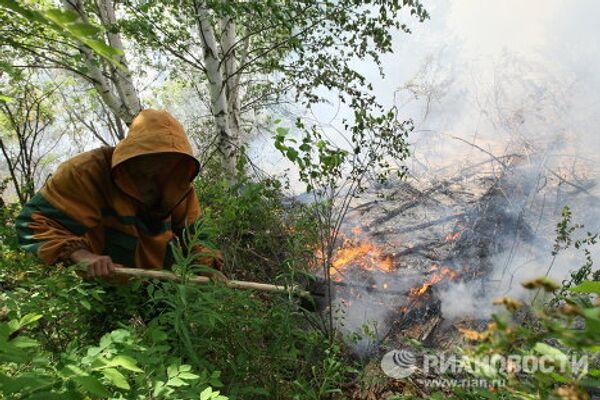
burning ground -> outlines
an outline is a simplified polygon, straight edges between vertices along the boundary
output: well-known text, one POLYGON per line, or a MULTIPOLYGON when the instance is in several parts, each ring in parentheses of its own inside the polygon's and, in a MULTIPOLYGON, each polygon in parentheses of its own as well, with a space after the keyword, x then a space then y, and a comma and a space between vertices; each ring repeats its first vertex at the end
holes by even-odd
POLYGON ((459 328, 465 327, 476 328, 485 326, 493 310, 492 299, 507 295, 518 297, 524 296, 520 283, 526 279, 546 274, 560 281, 574 268, 580 265, 574 256, 564 253, 550 268, 555 226, 559 219, 562 207, 567 204, 588 217, 597 213, 598 197, 592 193, 596 179, 581 177, 549 161, 547 155, 534 156, 506 155, 458 169, 444 178, 397 181, 383 186, 374 186, 354 203, 349 213, 330 272, 336 287, 336 307, 345 315, 338 320, 345 332, 357 331, 366 323, 374 331, 376 339, 363 339, 356 347, 356 352, 367 357, 395 347, 402 337, 412 337, 432 347, 447 348, 462 340, 459 328))

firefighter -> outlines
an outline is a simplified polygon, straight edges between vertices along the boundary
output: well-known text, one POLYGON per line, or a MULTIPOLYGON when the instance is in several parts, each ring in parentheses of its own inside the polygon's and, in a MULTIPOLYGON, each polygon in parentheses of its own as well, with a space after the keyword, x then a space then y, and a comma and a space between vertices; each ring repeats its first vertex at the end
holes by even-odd
MULTIPOLYGON (((170 244, 185 228, 189 230, 201 216, 201 209, 192 182, 199 172, 199 162, 193 157, 192 148, 180 123, 166 111, 145 109, 134 119, 125 138, 113 147, 106 146, 80 154, 62 163, 41 189, 23 208, 16 221, 17 237, 22 248, 35 254, 47 264, 75 262, 85 266, 87 278, 108 278, 114 275, 115 267, 155 269, 169 268, 173 261, 170 244)), ((197 263, 213 268, 217 277, 224 266, 219 251, 199 244, 194 250, 200 254, 197 263)))

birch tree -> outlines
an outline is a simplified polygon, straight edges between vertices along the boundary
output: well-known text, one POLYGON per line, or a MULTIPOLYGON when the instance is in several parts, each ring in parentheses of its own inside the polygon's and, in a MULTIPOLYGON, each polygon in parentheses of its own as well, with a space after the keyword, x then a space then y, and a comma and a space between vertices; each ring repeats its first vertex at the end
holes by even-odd
POLYGON ((380 55, 392 51, 392 36, 395 29, 410 33, 409 27, 400 20, 403 11, 422 22, 429 16, 418 0, 388 1, 349 0, 299 1, 271 0, 229 1, 217 0, 152 1, 125 0, 126 17, 122 21, 125 32, 141 45, 160 51, 170 58, 182 76, 190 70, 204 77, 210 99, 210 109, 213 117, 218 146, 224 169, 233 175, 245 142, 245 134, 252 129, 254 115, 285 101, 295 101, 306 107, 327 100, 322 96, 323 89, 334 91, 341 101, 353 109, 355 116, 354 121, 344 121, 349 129, 360 130, 360 124, 365 115, 384 111, 373 95, 371 85, 353 66, 353 61, 367 58, 380 67, 380 55))
POLYGON ((90 14, 94 14, 105 29, 106 42, 111 47, 120 51, 121 55, 117 55, 115 58, 119 65, 108 63, 99 58, 92 50, 83 44, 78 45, 79 50, 83 56, 88 71, 87 77, 110 110, 129 126, 133 119, 142 109, 140 100, 125 55, 125 49, 120 34, 115 30, 116 24, 116 19, 114 7, 112 0, 97 0, 92 12, 92 5, 87 10, 83 0, 62 0, 65 9, 76 14, 81 22, 89 23, 90 14))
MULTIPOLYGON (((5 39, 2 48, 13 55, 3 59, 2 63, 13 68, 61 69, 67 71, 84 80, 93 86, 106 106, 119 120, 128 125, 141 110, 141 103, 125 53, 126 49, 120 34, 116 29, 117 20, 113 2, 108 0, 87 1, 79 0, 62 0, 54 6, 63 6, 46 12, 47 17, 76 33, 81 37, 66 37, 39 20, 31 19, 5 9, 0 9, 0 20, 4 27, 5 39), (103 57, 99 49, 114 57, 103 57)), ((30 5, 35 8, 36 3, 30 5)))

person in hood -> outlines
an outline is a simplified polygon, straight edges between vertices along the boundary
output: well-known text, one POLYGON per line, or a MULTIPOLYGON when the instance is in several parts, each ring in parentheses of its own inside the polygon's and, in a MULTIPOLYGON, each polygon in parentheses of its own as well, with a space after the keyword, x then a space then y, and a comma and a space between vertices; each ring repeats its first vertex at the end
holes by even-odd
MULTIPOLYGON (((201 216, 201 209, 192 182, 199 172, 199 162, 193 157, 192 148, 180 123, 166 111, 148 109, 142 111, 133 121, 125 138, 114 147, 103 147, 80 154, 62 163, 40 191, 24 206, 15 223, 19 243, 24 250, 34 253, 47 264, 76 262, 85 265, 89 278, 110 277, 117 266, 151 269, 169 268, 173 262, 170 243, 181 234, 184 228, 190 228, 201 216)), ((192 249, 199 253, 198 263, 221 272, 223 265, 222 258, 219 252, 204 246, 192 249)))

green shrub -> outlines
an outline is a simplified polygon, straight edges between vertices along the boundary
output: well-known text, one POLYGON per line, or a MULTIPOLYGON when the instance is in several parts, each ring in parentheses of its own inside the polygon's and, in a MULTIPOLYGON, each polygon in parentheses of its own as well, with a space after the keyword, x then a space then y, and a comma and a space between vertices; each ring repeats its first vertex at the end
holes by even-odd
POLYGON ((314 250, 317 239, 317 229, 314 217, 310 207, 285 200, 282 191, 282 187, 278 181, 268 180, 257 182, 242 177, 233 187, 226 179, 210 178, 198 182, 198 194, 201 204, 211 223, 218 227, 218 233, 215 241, 223 251, 226 262, 226 274, 236 279, 270 281, 280 274, 288 272, 292 269, 305 269, 314 256, 314 250))
POLYGON ((204 183, 198 188, 206 210, 204 217, 175 251, 174 271, 183 277, 184 282, 137 282, 122 286, 80 280, 74 267, 41 265, 36 258, 15 248, 12 229, 4 230, 7 239, 0 248, 0 399, 106 398, 115 399, 225 399, 216 389, 233 399, 318 399, 337 391, 340 383, 352 372, 340 342, 330 340, 320 332, 311 329, 293 296, 264 294, 226 288, 222 284, 199 286, 185 283, 185 277, 198 272, 202 267, 193 264, 194 255, 186 251, 196 243, 219 243, 229 263, 228 276, 272 282, 288 279, 296 268, 305 267, 312 256, 310 210, 302 206, 284 205, 280 187, 270 182, 254 183, 245 181, 232 188, 219 181, 204 183))
POLYGON ((79 343, 74 342, 69 345, 65 352, 54 354, 47 352, 27 331, 43 318, 40 314, 32 314, 0 324, 0 398, 15 399, 79 399, 95 397, 110 399, 201 399, 203 395, 226 400, 224 396, 212 395, 212 389, 209 384, 220 386, 218 379, 213 375, 194 373, 191 366, 183 364, 166 353, 167 348, 150 347, 128 329, 119 329, 103 335, 97 346, 79 347, 79 343))
MULTIPOLYGON (((495 301, 508 309, 504 315, 493 315, 493 321, 484 332, 465 331, 466 336, 478 343, 464 351, 475 367, 470 372, 477 377, 505 380, 506 384, 499 389, 497 395, 491 397, 529 399, 539 398, 588 399, 587 389, 600 387, 600 367, 596 365, 600 351, 600 281, 591 280, 593 263, 589 247, 597 243, 598 234, 587 233, 581 240, 572 238, 583 225, 572 225, 570 208, 565 207, 556 229, 557 236, 552 254, 555 258, 560 251, 572 245, 584 253, 585 263, 571 273, 570 278, 559 285, 545 276, 523 283, 526 289, 534 291, 532 304, 526 305, 514 299, 504 298, 495 301), (543 358, 552 365, 532 371, 520 371, 518 365, 503 371, 487 366, 477 368, 476 359, 484 355, 491 356, 495 354, 507 357, 511 355, 543 358), (541 301, 535 301, 542 292, 541 301)), ((462 397, 466 393, 456 393, 462 397)))

